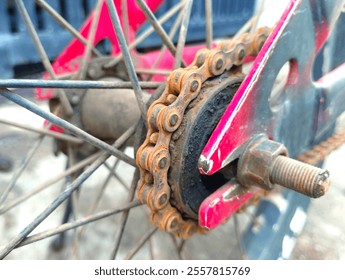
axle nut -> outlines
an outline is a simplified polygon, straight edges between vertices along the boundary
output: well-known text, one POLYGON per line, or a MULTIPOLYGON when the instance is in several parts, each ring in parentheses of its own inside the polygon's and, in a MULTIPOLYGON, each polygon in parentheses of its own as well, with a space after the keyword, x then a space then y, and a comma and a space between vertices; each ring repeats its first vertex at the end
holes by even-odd
POLYGON ((288 153, 286 148, 283 144, 272 141, 262 136, 258 136, 248 144, 239 160, 238 169, 238 179, 240 183, 244 186, 249 187, 260 187, 267 190, 272 190, 274 186, 270 180, 270 169, 271 165, 277 157, 281 155, 286 156, 288 153))

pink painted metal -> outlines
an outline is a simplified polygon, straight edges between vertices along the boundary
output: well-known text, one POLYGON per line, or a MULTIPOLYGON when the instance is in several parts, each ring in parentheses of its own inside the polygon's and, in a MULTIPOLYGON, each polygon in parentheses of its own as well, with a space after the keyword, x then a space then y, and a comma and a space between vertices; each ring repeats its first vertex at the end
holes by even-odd
MULTIPOLYGON (((70 43, 57 58, 53 64, 53 69, 57 75, 75 73, 79 67, 79 58, 84 54, 86 47, 77 39, 73 39, 70 43)), ((111 55, 116 56, 120 51, 112 23, 107 6, 104 0, 103 1, 100 15, 100 19, 97 27, 93 44, 95 46, 103 40, 109 40, 111 44, 111 55)), ((145 16, 135 2, 135 0, 128 0, 128 10, 130 11, 129 22, 129 40, 133 41, 136 32, 145 21, 146 20, 145 16)), ((40 100, 45 100, 53 97, 51 89, 37 89, 36 94, 36 98, 40 100)), ((92 13, 85 22, 80 31, 83 36, 87 38, 89 34, 94 14, 92 13)), ((152 11, 156 11, 163 0, 146 0, 147 4, 152 11)), ((115 5, 122 23, 122 19, 121 0, 114 0, 115 5)), ((49 75, 45 73, 44 78, 48 79, 49 75)))
POLYGON ((256 93, 253 89, 261 77, 261 71, 274 47, 283 32, 288 19, 293 15, 300 3, 298 0, 291 0, 288 5, 285 11, 265 43, 262 49, 256 58, 249 73, 241 85, 210 138, 201 155, 209 162, 210 169, 206 172, 200 168, 200 172, 209 175, 214 173, 221 169, 230 160, 237 158, 236 150, 247 141, 256 133, 260 133, 260 130, 264 132, 266 127, 257 127, 252 121, 252 112, 250 108, 253 108, 253 97, 256 93))
POLYGON ((220 188, 213 193, 203 201, 199 209, 199 222, 202 227, 209 229, 213 229, 217 227, 223 223, 233 214, 246 202, 252 197, 253 197, 253 193, 247 191, 242 188, 236 183, 230 183, 220 188))
MULTIPOLYGON (((75 73, 79 68, 79 62, 85 51, 85 46, 77 39, 73 39, 57 58, 53 64, 53 69, 57 75, 61 75, 75 73)), ((95 46, 103 40, 109 40, 112 46, 110 55, 115 57, 120 53, 120 49, 116 37, 106 3, 103 1, 101 9, 100 18, 96 31, 93 45, 95 46)), ((129 42, 134 41, 136 33, 146 20, 145 16, 135 2, 135 0, 128 0, 128 10, 130 11, 129 22, 129 42)), ((130 52, 134 58, 135 66, 139 68, 150 69, 158 57, 159 51, 153 51, 143 54, 137 53, 135 49, 130 52)), ((205 47, 204 43, 198 45, 185 47, 183 51, 183 59, 188 64, 194 60, 195 55, 198 50, 205 47)), ((169 51, 165 51, 161 60, 156 69, 173 70, 174 58, 169 51)), ((36 97, 39 101, 53 98, 53 89, 36 89, 36 97)), ((87 19, 79 32, 87 39, 94 15, 92 13, 87 19)), ((165 0, 146 0, 147 4, 154 13, 165 0)), ((122 20, 121 0, 114 0, 121 22, 122 20)), ((151 81, 166 81, 166 75, 153 75, 151 81)), ((50 77, 47 72, 42 78, 49 79, 50 77)))
MULTIPOLYGON (((296 155, 301 151, 295 147, 307 148, 317 136, 315 132, 316 122, 319 130, 331 124, 340 113, 344 106, 336 106, 336 102, 341 104, 343 100, 339 92, 343 92, 341 87, 345 82, 340 82, 344 74, 344 67, 340 67, 326 79, 322 79, 317 83, 313 83, 311 76, 312 66, 315 56, 326 41, 339 14, 339 9, 345 2, 341 0, 326 4, 320 0, 291 0, 283 14, 255 60, 249 73, 239 88, 232 101, 226 110, 200 156, 200 172, 209 175, 213 174, 240 156, 245 143, 255 135, 264 134, 273 140, 276 134, 282 141, 286 141, 292 148, 292 152, 296 155), (294 108, 299 108, 301 114, 279 115, 281 124, 284 118, 295 124, 300 121, 299 117, 311 119, 307 127, 296 129, 299 133, 293 134, 287 130, 281 130, 269 105, 270 92, 274 82, 274 73, 278 73, 281 66, 289 60, 290 70, 285 87, 285 96, 294 108), (299 26, 306 17, 308 25, 304 29, 299 26), (317 110, 317 103, 320 99, 321 110, 317 110), (300 42, 304 52, 297 48, 300 42), (286 48, 292 48, 293 52, 288 52, 286 48), (323 106, 321 95, 325 100, 323 106), (296 42, 296 34, 300 40, 296 42), (309 98, 312 102, 305 102, 309 98), (317 87, 322 88, 321 92, 317 87)), ((201 226, 210 227, 208 220, 212 220, 212 226, 218 225, 232 214, 234 205, 222 203, 223 192, 217 191, 207 198, 202 204, 199 211, 199 218, 201 226), (218 200, 215 208, 211 203, 218 200)))

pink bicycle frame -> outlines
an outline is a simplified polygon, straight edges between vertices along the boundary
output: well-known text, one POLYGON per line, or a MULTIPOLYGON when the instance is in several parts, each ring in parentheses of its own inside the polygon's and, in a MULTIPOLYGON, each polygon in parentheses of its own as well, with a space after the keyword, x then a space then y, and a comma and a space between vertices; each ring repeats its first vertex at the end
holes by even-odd
MULTIPOLYGON (((200 172, 209 175, 213 174, 240 156, 246 143, 255 135, 263 134, 276 141, 283 143, 288 149, 292 157, 310 148, 335 121, 338 116, 345 110, 345 63, 315 83, 311 78, 312 68, 316 56, 328 38, 340 14, 345 1, 341 0, 332 1, 312 0, 291 0, 282 16, 278 22, 255 60, 249 73, 235 95, 205 147, 200 157, 200 172), (282 101, 279 110, 272 110, 269 103, 270 96, 277 74, 285 63, 289 63, 290 67, 289 75, 282 96, 282 101)), ((241 188, 232 184, 226 186, 206 199, 199 209, 199 218, 201 225, 210 228, 216 227, 239 208, 234 207, 234 200, 243 202, 252 197, 247 192, 225 199, 227 193, 235 188, 241 188)))

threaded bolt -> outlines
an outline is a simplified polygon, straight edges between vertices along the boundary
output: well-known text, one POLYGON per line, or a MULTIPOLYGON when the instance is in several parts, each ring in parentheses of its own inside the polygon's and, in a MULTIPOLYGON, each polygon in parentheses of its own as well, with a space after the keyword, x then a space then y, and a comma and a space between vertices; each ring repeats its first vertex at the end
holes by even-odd
POLYGON ((327 191, 330 185, 329 172, 326 170, 321 169, 313 166, 284 156, 278 156, 274 161, 271 166, 270 173, 270 179, 271 183, 280 185, 286 187, 303 194, 313 198, 317 198, 323 196, 327 191))

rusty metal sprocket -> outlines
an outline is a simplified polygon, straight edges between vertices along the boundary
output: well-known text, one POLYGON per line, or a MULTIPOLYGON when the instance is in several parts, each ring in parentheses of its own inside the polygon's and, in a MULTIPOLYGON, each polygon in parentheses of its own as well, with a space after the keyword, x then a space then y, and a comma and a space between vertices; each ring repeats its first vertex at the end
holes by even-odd
POLYGON ((163 94, 149 107, 147 116, 148 124, 148 129, 145 141, 137 151, 136 160, 141 174, 137 190, 137 196, 141 202, 147 204, 151 211, 151 221, 159 228, 182 238, 187 238, 197 232, 204 232, 196 220, 189 217, 176 208, 176 199, 172 194, 173 190, 169 184, 168 175, 172 157, 170 149, 172 136, 178 129, 183 121, 187 109, 193 100, 197 99, 205 82, 218 77, 231 70, 242 65, 245 57, 251 55, 256 56, 269 34, 270 29, 265 27, 257 30, 254 35, 244 34, 237 40, 230 40, 222 42, 213 50, 202 49, 197 54, 192 64, 185 68, 173 71, 169 78, 163 94))
POLYGON ((198 96, 189 105, 186 110, 181 124, 177 130, 173 133, 169 147, 171 158, 171 162, 168 174, 168 182, 172 192, 170 201, 180 212, 184 218, 198 219, 198 211, 201 204, 206 198, 230 180, 236 176, 236 164, 231 164, 227 166, 225 172, 222 170, 210 176, 203 175, 199 172, 198 165, 198 160, 203 148, 206 144, 210 136, 218 123, 226 108, 231 101, 233 97, 244 77, 240 66, 230 71, 225 73, 219 77, 206 81, 203 85, 198 96))

